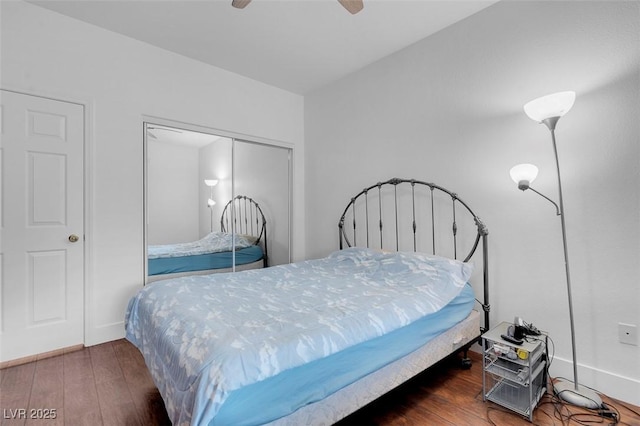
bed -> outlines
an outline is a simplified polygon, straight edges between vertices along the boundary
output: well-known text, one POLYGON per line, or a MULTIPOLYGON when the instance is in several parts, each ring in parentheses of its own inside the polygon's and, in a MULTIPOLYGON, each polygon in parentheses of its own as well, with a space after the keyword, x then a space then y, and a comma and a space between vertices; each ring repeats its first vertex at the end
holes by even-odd
POLYGON ((127 338, 139 348, 165 402, 169 416, 175 425, 333 424, 452 353, 467 349, 488 327, 487 228, 457 195, 436 185, 416 180, 393 179, 370 186, 351 199, 339 221, 340 249, 323 258, 258 270, 177 278, 146 287, 130 300, 125 321, 127 338), (483 295, 484 325, 476 305, 475 291, 468 281, 479 273, 483 295), (436 230, 443 216, 435 203, 443 199, 448 199, 450 219, 445 234, 436 230), (466 212, 475 229, 470 238, 462 237, 471 228, 458 222, 462 212, 466 212), (430 233, 430 254, 418 248, 426 241, 421 231, 430 233), (479 269, 470 262, 482 240, 479 269), (438 256, 436 248, 453 249, 454 257, 438 256), (424 227, 421 219, 425 210, 431 213, 424 227), (470 244, 470 250, 460 250, 462 242, 470 244), (408 212, 409 226, 401 224, 408 212), (445 243, 444 234, 451 236, 452 243, 445 243), (426 189, 426 199, 416 189, 426 189), (413 250, 401 248, 407 242, 413 250))
POLYGON ((266 220, 258 203, 248 196, 238 195, 228 202, 223 210, 220 221, 221 232, 211 232, 201 239, 196 241, 184 243, 161 245, 150 245, 147 249, 147 257, 148 261, 147 272, 149 282, 157 280, 189 275, 208 274, 214 272, 231 272, 235 263, 235 270, 255 269, 268 266, 268 252, 266 220))

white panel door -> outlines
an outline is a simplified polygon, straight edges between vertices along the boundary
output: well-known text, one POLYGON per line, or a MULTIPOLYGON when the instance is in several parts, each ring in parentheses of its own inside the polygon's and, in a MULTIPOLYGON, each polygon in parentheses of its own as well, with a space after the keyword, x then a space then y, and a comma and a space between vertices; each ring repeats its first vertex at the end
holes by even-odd
POLYGON ((83 209, 84 186, 83 182, 84 108, 80 105, 1 90, 0 96, 0 166, 1 170, 0 241, 0 278, 1 282, 0 303, 0 361, 7 361, 80 344, 84 342, 84 262, 83 209))

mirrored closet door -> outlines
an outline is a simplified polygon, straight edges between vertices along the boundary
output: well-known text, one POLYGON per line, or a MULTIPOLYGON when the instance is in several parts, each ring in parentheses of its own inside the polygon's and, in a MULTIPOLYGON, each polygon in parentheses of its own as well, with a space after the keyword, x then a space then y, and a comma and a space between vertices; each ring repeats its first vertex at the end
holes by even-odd
POLYGON ((187 275, 234 271, 276 265, 290 262, 290 228, 292 157, 290 148, 278 145, 239 139, 179 126, 144 122, 145 251, 147 259, 145 267, 145 282, 187 275))

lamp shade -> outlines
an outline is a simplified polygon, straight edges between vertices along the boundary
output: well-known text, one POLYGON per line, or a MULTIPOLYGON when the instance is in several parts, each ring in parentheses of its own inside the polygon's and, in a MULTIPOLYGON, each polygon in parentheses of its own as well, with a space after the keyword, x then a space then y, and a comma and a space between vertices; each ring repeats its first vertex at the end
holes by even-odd
POLYGON ((538 174, 538 169, 535 165, 529 164, 520 164, 511 168, 509 173, 513 181, 519 185, 522 181, 527 182, 527 185, 533 182, 536 178, 538 174))
POLYGON ((217 179, 205 179, 204 181, 206 186, 212 187, 216 185, 217 185, 218 181, 217 179))
POLYGON ((565 91, 544 96, 533 100, 524 105, 524 111, 531 119, 537 122, 541 122, 546 119, 554 117, 560 117, 567 113, 572 107, 574 103, 576 94, 572 91, 565 91))

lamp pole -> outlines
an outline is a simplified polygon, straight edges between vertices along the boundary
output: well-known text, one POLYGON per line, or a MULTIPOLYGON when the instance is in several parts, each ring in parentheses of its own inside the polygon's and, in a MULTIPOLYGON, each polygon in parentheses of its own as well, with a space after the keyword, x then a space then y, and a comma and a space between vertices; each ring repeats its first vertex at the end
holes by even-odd
POLYGON ((216 179, 205 179, 204 181, 206 186, 210 187, 210 192, 209 197, 207 201, 207 205, 210 210, 210 232, 213 232, 213 207, 216 203, 213 199, 213 188, 216 184, 217 186, 218 180, 216 179))
POLYGON ((574 318, 573 311, 570 272, 567 240, 565 215, 560 171, 555 132, 555 126, 560 117, 554 117, 543 120, 544 124, 550 129, 558 180, 559 212, 561 223, 565 266, 569 311, 571 339, 572 345, 572 354, 574 383, 574 389, 578 392, 578 378, 574 318))

